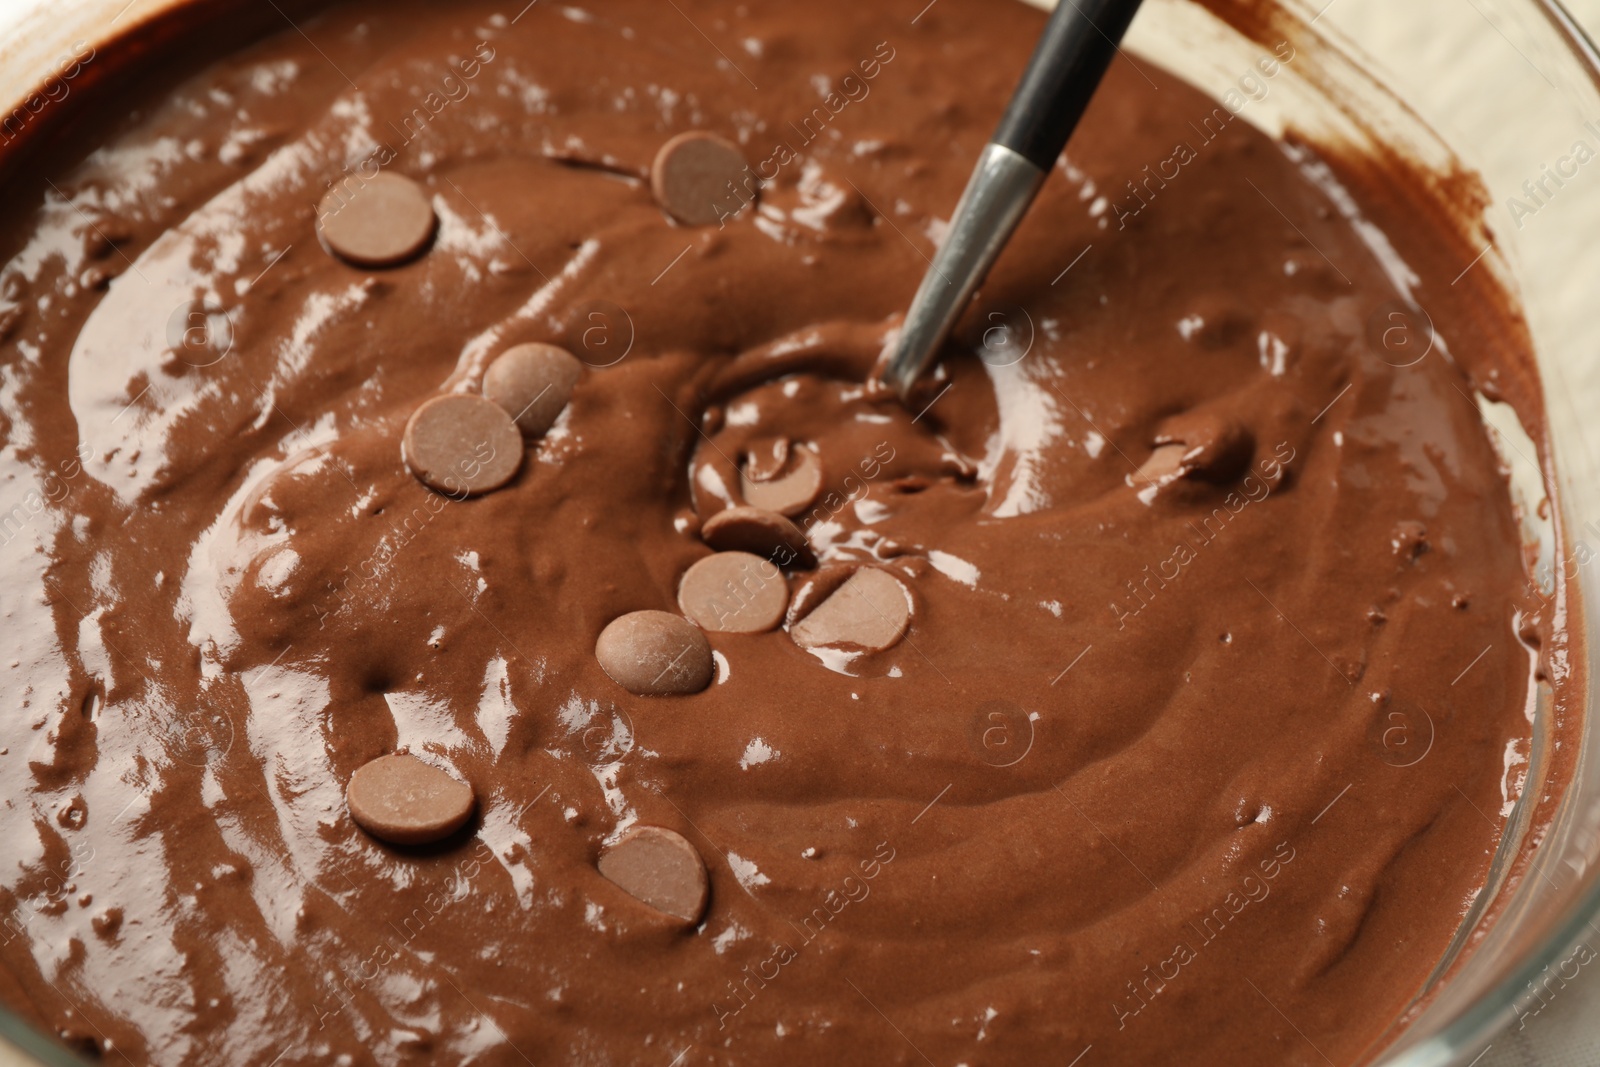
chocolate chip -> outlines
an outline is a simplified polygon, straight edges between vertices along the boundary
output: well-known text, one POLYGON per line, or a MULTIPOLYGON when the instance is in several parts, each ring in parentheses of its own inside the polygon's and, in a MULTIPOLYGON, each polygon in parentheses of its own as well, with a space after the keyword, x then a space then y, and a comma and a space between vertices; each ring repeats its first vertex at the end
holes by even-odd
POLYGON ((726 509, 706 520, 700 533, 705 543, 720 551, 743 551, 768 559, 781 568, 814 566, 815 558, 802 531, 787 518, 774 512, 753 507, 741 506, 726 509))
POLYGON ((704 861, 691 843, 675 831, 653 826, 638 826, 629 830, 600 856, 597 865, 600 874, 643 903, 687 923, 694 923, 704 911, 709 885, 704 861))
POLYGON ((841 587, 857 568, 858 564, 834 563, 825 565, 810 574, 793 590, 787 616, 787 626, 791 628, 841 587))
POLYGON ((417 183, 397 174, 381 172, 370 179, 337 185, 324 196, 318 206, 318 233, 325 247, 338 257, 356 266, 379 268, 400 265, 421 253, 432 237, 437 222, 428 193, 417 183))
POLYGON ((609 677, 635 695, 668 695, 696 693, 706 688, 712 678, 713 662, 711 648, 704 634, 684 618, 663 611, 645 610, 630 613, 615 619, 602 630, 595 647, 596 658, 609 677))
POLYGON ((1189 450, 1188 446, 1180 443, 1158 445, 1147 459, 1138 469, 1133 481, 1136 487, 1146 487, 1151 484, 1160 484, 1170 478, 1181 474, 1184 468, 1184 456, 1189 450))
POLYGON ((871 566, 856 569, 836 590, 790 628, 791 637, 800 647, 808 649, 827 646, 857 648, 875 652, 885 650, 898 642, 908 629, 911 613, 910 596, 904 586, 886 571, 871 566))
POLYGON ((789 598, 788 585, 779 570, 768 560, 746 552, 731 551, 717 553, 697 561, 684 575, 679 588, 679 604, 684 613, 705 630, 715 632, 754 633, 772 630, 784 616, 789 598))
POLYGON ((480 396, 459 393, 437 396, 427 401, 414 412, 406 425, 403 443, 404 459, 415 476, 429 487, 453 495, 476 495, 503 487, 517 473, 523 458, 523 440, 510 415, 495 403, 480 396))
POLYGON ((582 371, 580 362, 564 349, 550 344, 528 343, 508 348, 492 362, 484 373, 482 387, 483 395, 497 404, 510 414, 523 434, 531 439, 541 436, 553 425, 567 404, 582 371))
POLYGON ((745 203, 744 197, 754 197, 756 184, 741 150, 729 141, 703 131, 690 131, 673 137, 658 151, 651 169, 651 189, 660 206, 677 221, 686 225, 708 225, 737 212, 745 203))
POLYGON ((462 827, 470 817, 476 804, 473 789, 448 773, 410 755, 396 754, 376 758, 356 771, 347 787, 347 802, 352 819, 371 835, 394 844, 410 845, 430 843, 448 837, 462 827))
POLYGON ((1247 428, 1221 412, 1196 410, 1173 416, 1163 421, 1155 438, 1157 445, 1181 445, 1185 447, 1184 475, 1215 483, 1231 482, 1249 463, 1255 450, 1253 436, 1247 428))
POLYGON ((791 441, 786 437, 754 440, 747 449, 743 471, 752 480, 762 482, 769 481, 783 473, 788 464, 791 450, 791 441))
POLYGON ((772 446, 762 455, 752 455, 741 471, 741 494, 747 505, 788 516, 798 515, 810 506, 820 492, 823 478, 821 463, 814 449, 802 445, 791 448, 783 441, 782 458, 773 464, 778 448, 772 446))

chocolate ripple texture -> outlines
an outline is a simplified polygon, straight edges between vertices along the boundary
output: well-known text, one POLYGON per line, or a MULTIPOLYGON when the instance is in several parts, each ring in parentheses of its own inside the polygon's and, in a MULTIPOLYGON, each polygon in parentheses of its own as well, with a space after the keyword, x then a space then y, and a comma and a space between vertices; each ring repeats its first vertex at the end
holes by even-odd
MULTIPOLYGON (((1528 762, 1530 700, 1546 618, 1528 588, 1502 464, 1472 399, 1517 318, 1424 212, 1411 211, 1407 176, 1273 141, 1252 127, 1245 97, 1218 103, 1144 61, 1123 56, 942 362, 907 406, 869 383, 1044 16, 1017 3, 345 3, 224 54, 178 44, 156 64, 87 92, 37 154, 15 161, 0 219, 0 606, 9 668, 0 676, 0 1002, 101 1062, 134 1064, 1354 1064, 1425 982, 1481 886, 1528 762), (708 633, 711 681, 698 691, 635 695, 601 667, 595 641, 612 621, 634 612, 678 613, 684 572, 711 552, 701 530, 720 513, 778 498, 804 543, 788 543, 775 511, 723 520, 721 536, 788 587, 753 631, 708 633), (488 407, 437 424, 429 462, 462 426, 494 425, 491 455, 467 448, 472 493, 430 488, 407 466, 407 421, 425 401, 478 393, 491 360, 518 344, 557 345, 582 363, 543 433, 522 440, 488 407), (407 752, 471 815, 459 832, 425 846, 374 838, 352 819, 345 792, 358 768, 407 752), (673 136, 705 129, 749 163, 711 221, 662 203, 650 176, 673 136), (384 200, 405 216, 321 233, 393 175, 384 200), (899 594, 877 626, 861 605, 899 594)), ((711 141, 659 187, 703 189, 702 163, 730 158, 711 141)), ((1257 82, 1294 67, 1293 44, 1261 50, 1257 82)))

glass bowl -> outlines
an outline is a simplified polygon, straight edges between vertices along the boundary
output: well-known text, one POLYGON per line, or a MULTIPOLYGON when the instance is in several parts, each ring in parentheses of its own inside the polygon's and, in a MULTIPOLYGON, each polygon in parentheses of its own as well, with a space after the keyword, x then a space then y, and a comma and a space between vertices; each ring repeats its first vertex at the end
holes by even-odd
MULTIPOLYGON (((1480 399, 1522 505, 1534 579, 1568 636, 1552 656, 1569 674, 1555 693, 1544 687, 1533 702, 1531 759, 1486 884, 1426 984, 1367 1052, 1363 1062, 1394 1067, 1438 1067, 1475 1062, 1500 1027, 1539 1006, 1537 990, 1567 978, 1577 942, 1600 925, 1600 769, 1590 734, 1595 717, 1589 685, 1600 646, 1589 634, 1580 606, 1596 602, 1600 548, 1600 419, 1583 417, 1600 402, 1600 325, 1591 297, 1600 262, 1600 159, 1575 162, 1577 141, 1600 157, 1600 54, 1556 0, 1207 0, 1147 0, 1125 43, 1129 53, 1161 64, 1224 102, 1234 93, 1241 117, 1264 129, 1349 153, 1399 153, 1449 189, 1468 173, 1481 185, 1481 203, 1455 220, 1465 244, 1484 251, 1463 270, 1489 271, 1522 307, 1544 389, 1544 422, 1524 426, 1506 405, 1480 399), (1296 55, 1267 81, 1252 75, 1256 59, 1291 41, 1296 55)), ((111 65, 94 59, 134 48, 150 51, 176 32, 173 14, 199 8, 212 24, 231 26, 218 40, 264 33, 310 4, 246 5, 228 0, 0 0, 0 151, 73 114, 111 65)), ((82 1063, 0 1009, 0 1066, 82 1063)))
POLYGON ((1464 246, 1483 251, 1462 270, 1489 270, 1522 307, 1543 386, 1545 423, 1524 426, 1507 406, 1478 398, 1521 505, 1535 584, 1567 631, 1567 645, 1555 653, 1569 673, 1555 694, 1541 684, 1533 702, 1529 767, 1483 889, 1426 984, 1368 1052, 1368 1061, 1391 1067, 1439 1067, 1476 1062, 1500 1028, 1537 1010, 1585 961, 1573 951, 1600 912, 1600 773, 1590 736, 1594 720, 1589 684, 1597 651, 1580 607, 1595 602, 1597 576, 1590 563, 1600 509, 1600 422, 1582 415, 1600 395, 1600 323, 1592 314, 1591 280, 1600 276, 1600 251, 1585 239, 1600 222, 1600 180, 1590 185, 1574 159, 1578 141, 1600 150, 1600 53, 1555 0, 1407 0, 1328 0, 1270 5, 1221 0, 1202 6, 1182 0, 1150 0, 1127 44, 1220 98, 1242 92, 1247 105, 1240 114, 1261 127, 1346 151, 1399 153, 1447 188, 1466 171, 1478 180, 1481 202, 1457 220, 1464 246), (1298 56, 1272 84, 1241 82, 1253 59, 1288 39, 1298 56))

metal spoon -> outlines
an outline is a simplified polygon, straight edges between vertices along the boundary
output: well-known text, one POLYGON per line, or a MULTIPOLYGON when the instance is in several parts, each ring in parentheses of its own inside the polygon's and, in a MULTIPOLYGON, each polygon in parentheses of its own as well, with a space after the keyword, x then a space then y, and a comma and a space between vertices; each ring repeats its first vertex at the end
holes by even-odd
POLYGON ((992 140, 984 149, 954 212, 945 240, 936 253, 912 303, 894 351, 880 375, 904 398, 932 359, 1017 226, 1053 166, 1099 84, 1141 0, 1059 0, 992 140))

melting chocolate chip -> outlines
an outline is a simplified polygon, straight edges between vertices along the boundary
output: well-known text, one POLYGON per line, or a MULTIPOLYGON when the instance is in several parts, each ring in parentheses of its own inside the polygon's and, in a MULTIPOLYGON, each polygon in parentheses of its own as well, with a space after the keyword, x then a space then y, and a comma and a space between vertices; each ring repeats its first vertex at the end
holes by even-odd
POLYGON ((854 572, 858 565, 846 563, 833 563, 824 565, 809 575, 793 590, 786 620, 787 626, 791 628, 842 586, 854 572))
POLYGON ((515 476, 524 458, 522 437, 508 413, 492 401, 471 394, 446 394, 429 399, 412 414, 404 432, 403 451, 406 463, 416 477, 431 488, 452 495, 476 495, 500 488, 515 476))
POLYGON ((1184 475, 1215 483, 1231 481, 1250 463, 1254 450, 1254 439, 1249 430, 1234 419, 1218 411, 1194 410, 1163 420, 1155 439, 1158 445, 1183 445, 1182 466, 1184 475))
POLYGON ((679 223, 696 226, 716 223, 744 207, 745 197, 755 196, 756 184, 749 176, 749 166, 740 149, 729 141, 704 131, 690 131, 673 137, 658 151, 651 169, 651 189, 660 206, 679 223))
POLYGON ((1149 457, 1140 467, 1132 480, 1136 486, 1158 485, 1170 478, 1180 475, 1184 468, 1184 456, 1189 450, 1185 444, 1167 444, 1156 446, 1149 457))
POLYGON ((911 615, 910 595, 900 581, 885 571, 874 567, 862 567, 857 569, 836 589, 790 628, 791 637, 801 648, 836 647, 856 648, 874 652, 890 648, 902 638, 908 628, 911 615))
POLYGON ((786 436, 753 441, 747 449, 743 472, 751 481, 766 482, 778 477, 786 469, 791 451, 791 442, 786 436))
POLYGON ((688 923, 694 923, 704 911, 709 889, 705 864, 695 847, 681 835, 671 830, 653 826, 638 826, 629 830, 600 856, 596 867, 603 876, 640 901, 659 911, 688 923))
POLYGON ((711 648, 704 634, 684 618, 663 611, 643 610, 620 616, 605 627, 596 642, 595 656, 607 675, 630 692, 641 696, 690 694, 704 690, 712 678, 713 664, 711 648))
POLYGON ((484 396, 509 413, 525 437, 536 438, 548 431, 566 406, 582 371, 581 363, 565 349, 550 344, 528 343, 509 348, 495 359, 484 373, 482 387, 484 396))
POLYGON ((784 616, 789 600, 788 586, 782 574, 770 561, 746 552, 731 551, 717 553, 697 561, 684 575, 679 588, 679 604, 684 613, 705 630, 714 632, 757 633, 773 629, 784 616))
POLYGON ((789 519, 774 512, 754 507, 742 506, 725 509, 706 520, 700 533, 705 543, 718 550, 747 552, 770 560, 780 568, 814 566, 815 559, 803 532, 789 519))
MULTIPOLYGON (((814 502, 822 487, 823 475, 820 461, 814 449, 803 445, 791 448, 784 442, 782 458, 775 464, 757 461, 754 454, 741 471, 741 495, 749 506, 789 516, 801 514, 814 502)), ((773 458, 771 451, 760 460, 773 458)))
POLYGON ((341 259, 356 266, 376 268, 397 266, 419 255, 431 239, 437 222, 428 193, 415 181, 390 172, 380 172, 370 179, 334 186, 322 199, 318 207, 318 233, 326 248, 341 259))
POLYGON ((373 760, 354 772, 347 789, 347 805, 354 821, 371 835, 393 844, 410 845, 431 843, 446 838, 466 824, 476 804, 473 789, 446 772, 407 754, 392 754, 373 760))

